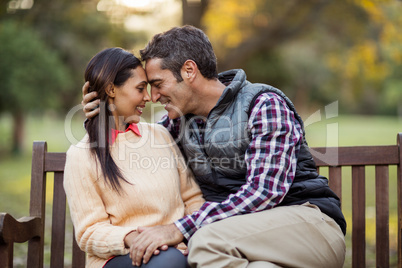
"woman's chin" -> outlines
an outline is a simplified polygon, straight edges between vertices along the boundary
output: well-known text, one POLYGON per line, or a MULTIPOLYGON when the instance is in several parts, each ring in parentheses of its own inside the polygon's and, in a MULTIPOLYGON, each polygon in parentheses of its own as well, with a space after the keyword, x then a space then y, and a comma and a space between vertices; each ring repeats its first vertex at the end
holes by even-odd
POLYGON ((140 122, 141 117, 139 116, 134 116, 130 117, 131 118, 125 120, 126 124, 132 124, 132 123, 136 124, 140 122))

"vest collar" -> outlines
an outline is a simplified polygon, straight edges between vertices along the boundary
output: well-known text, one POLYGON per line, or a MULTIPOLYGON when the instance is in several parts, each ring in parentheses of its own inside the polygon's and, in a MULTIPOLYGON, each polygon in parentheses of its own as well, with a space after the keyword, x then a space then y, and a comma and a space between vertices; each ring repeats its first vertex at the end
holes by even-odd
POLYGON ((237 94, 243 87, 246 82, 246 73, 241 69, 232 69, 234 70, 230 70, 220 73, 218 76, 219 80, 224 84, 227 86, 224 90, 215 107, 222 107, 222 104, 227 103, 232 101, 237 94))

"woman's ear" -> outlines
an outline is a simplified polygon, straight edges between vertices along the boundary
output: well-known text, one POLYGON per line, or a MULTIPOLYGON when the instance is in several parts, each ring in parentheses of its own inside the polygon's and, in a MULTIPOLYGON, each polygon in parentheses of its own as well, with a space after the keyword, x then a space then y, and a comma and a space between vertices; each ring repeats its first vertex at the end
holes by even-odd
POLYGON ((110 84, 105 90, 107 95, 111 98, 114 98, 116 94, 115 90, 116 92, 116 90, 113 84, 110 84))

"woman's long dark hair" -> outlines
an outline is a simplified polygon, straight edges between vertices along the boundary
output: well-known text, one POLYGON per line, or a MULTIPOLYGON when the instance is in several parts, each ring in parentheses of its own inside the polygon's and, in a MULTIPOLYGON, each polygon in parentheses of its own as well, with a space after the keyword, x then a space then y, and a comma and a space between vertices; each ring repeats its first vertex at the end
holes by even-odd
POLYGON ((85 127, 89 136, 89 141, 91 145, 91 151, 94 156, 98 158, 105 180, 112 188, 118 192, 121 188, 120 180, 127 181, 123 176, 121 171, 112 158, 110 152, 109 143, 110 145, 111 122, 113 123, 113 117, 108 105, 108 96, 106 92, 107 88, 113 86, 122 86, 132 75, 132 70, 141 65, 141 61, 131 53, 120 48, 109 48, 100 52, 93 57, 88 64, 85 73, 85 81, 89 81, 89 92, 96 91, 100 100, 100 114, 87 121, 85 127))

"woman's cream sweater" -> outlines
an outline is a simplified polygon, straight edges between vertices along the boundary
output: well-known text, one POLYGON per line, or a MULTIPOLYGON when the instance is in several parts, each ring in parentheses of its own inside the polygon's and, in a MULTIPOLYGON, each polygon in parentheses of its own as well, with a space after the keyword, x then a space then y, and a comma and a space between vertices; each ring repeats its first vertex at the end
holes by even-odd
POLYGON ((102 267, 110 257, 117 255, 124 255, 129 252, 124 243, 125 236, 139 226, 149 226, 173 223, 176 220, 199 209, 204 202, 199 186, 193 181, 193 175, 186 165, 180 151, 166 129, 161 125, 140 123, 138 125, 142 138, 130 131, 119 134, 111 149, 111 155, 129 183, 121 182, 122 189, 120 194, 115 191, 105 182, 98 162, 91 153, 87 135, 77 145, 73 145, 68 149, 64 177, 64 184, 77 241, 81 249, 87 253, 87 267, 102 267))

